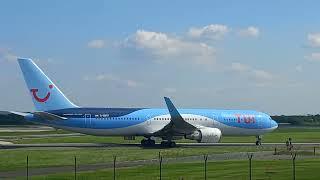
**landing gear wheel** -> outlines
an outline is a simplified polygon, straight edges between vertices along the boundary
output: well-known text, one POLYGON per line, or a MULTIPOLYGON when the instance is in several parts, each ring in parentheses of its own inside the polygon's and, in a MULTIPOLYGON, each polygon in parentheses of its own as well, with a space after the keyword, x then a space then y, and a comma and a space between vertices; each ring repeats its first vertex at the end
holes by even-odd
POLYGON ((262 145, 261 144, 262 139, 261 136, 257 136, 256 139, 257 137, 256 144, 258 146, 262 145))
POLYGON ((141 145, 145 147, 150 147, 155 145, 155 140, 153 140, 149 138, 147 139, 142 139, 141 141, 141 145))
POLYGON ((170 142, 170 147, 176 147, 176 143, 173 141, 170 142))
POLYGON ((162 147, 166 147, 166 141, 161 141, 161 145, 162 147))
POLYGON ((162 147, 176 147, 176 143, 173 141, 162 141, 161 144, 162 147))
POLYGON ((149 145, 152 146, 156 145, 155 144, 155 140, 150 139, 149 141, 149 145))
POLYGON ((261 145, 261 141, 256 141, 256 145, 258 146, 261 145))
POLYGON ((141 145, 144 146, 146 146, 146 139, 142 139, 141 141, 141 145))

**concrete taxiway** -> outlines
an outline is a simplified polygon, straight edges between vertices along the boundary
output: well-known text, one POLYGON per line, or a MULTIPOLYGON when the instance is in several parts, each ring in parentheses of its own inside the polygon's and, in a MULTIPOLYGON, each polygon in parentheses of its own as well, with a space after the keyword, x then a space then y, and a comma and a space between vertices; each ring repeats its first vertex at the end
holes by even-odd
POLYGON ((27 126, 0 126, 0 132, 41 132, 54 131, 55 129, 51 127, 45 126, 41 126, 33 125, 35 126, 29 125, 27 126))
MULTIPOLYGON (((38 147, 47 147, 45 148, 52 147, 74 147, 78 148, 85 147, 101 148, 106 147, 110 148, 111 147, 141 147, 141 144, 139 143, 117 144, 119 143, 55 143, 23 144, 19 144, 1 143, 0 141, 0 148, 3 149, 21 148, 38 147)), ((235 147, 251 147, 256 146, 255 143, 177 143, 177 147, 212 147, 216 146, 235 147)), ((278 147, 285 146, 285 144, 283 143, 264 143, 260 146, 263 147, 278 147)), ((319 147, 320 143, 295 143, 292 145, 296 146, 300 146, 319 147)), ((159 143, 154 146, 150 148, 162 148, 159 143)))

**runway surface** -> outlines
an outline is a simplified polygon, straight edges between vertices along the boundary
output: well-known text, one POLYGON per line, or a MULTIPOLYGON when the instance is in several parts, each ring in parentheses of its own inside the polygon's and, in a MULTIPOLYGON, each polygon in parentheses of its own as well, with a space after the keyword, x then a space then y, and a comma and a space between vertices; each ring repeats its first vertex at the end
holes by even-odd
MULTIPOLYGON (((113 143, 55 143, 23 144, 15 144, 3 143, 2 145, 0 141, 0 148, 3 149, 23 148, 34 147, 74 147, 78 148, 85 147, 101 148, 106 147, 110 148, 111 147, 141 147, 140 143, 121 144, 113 143)), ((256 146, 255 143, 177 143, 177 147, 210 147, 219 146, 232 147, 236 146, 243 147, 249 147, 256 146)), ((296 146, 300 146, 319 147, 320 143, 295 143, 292 145, 296 146)), ((260 146, 265 147, 274 147, 285 146, 285 144, 283 143, 264 143, 260 146)), ((162 148, 159 143, 154 146, 150 148, 162 148)))
POLYGON ((36 125, 32 126, 33 125, 30 125, 26 126, 0 126, 0 132, 39 132, 54 131, 55 129, 51 127, 45 126, 40 126, 36 125))

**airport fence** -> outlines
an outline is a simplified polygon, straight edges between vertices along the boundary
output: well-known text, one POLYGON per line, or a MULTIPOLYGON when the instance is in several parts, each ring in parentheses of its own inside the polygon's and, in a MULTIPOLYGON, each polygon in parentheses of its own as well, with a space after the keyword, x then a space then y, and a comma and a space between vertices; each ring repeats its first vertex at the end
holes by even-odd
MULTIPOLYGON (((206 154, 199 156, 191 156, 171 158, 165 158, 161 151, 157 154, 157 158, 149 160, 131 161, 124 162, 122 161, 117 161, 117 155, 113 155, 113 161, 97 167, 104 170, 94 176, 83 175, 83 172, 87 172, 85 168, 77 162, 77 156, 74 156, 73 177, 70 173, 64 174, 67 179, 88 179, 82 177, 89 177, 88 180, 92 177, 99 179, 103 177, 107 179, 135 179, 135 177, 125 172, 127 167, 131 168, 133 167, 149 167, 148 170, 154 172, 145 172, 146 179, 177 179, 187 179, 191 176, 193 176, 190 172, 191 169, 196 174, 193 179, 230 179, 227 177, 232 177, 226 173, 234 172, 230 169, 225 169, 217 168, 216 163, 227 168, 240 168, 243 170, 235 170, 234 173, 239 173, 239 179, 251 179, 264 178, 274 179, 281 176, 279 174, 283 173, 286 178, 296 180, 297 178, 297 169, 296 162, 303 161, 306 159, 316 159, 320 157, 318 151, 319 147, 315 147, 306 148, 292 147, 293 148, 274 147, 274 151, 239 152, 216 154, 206 154), (282 162, 280 168, 286 169, 278 172, 276 168, 269 167, 272 166, 278 167, 277 165, 281 161, 285 161, 285 163, 282 162), (187 167, 185 172, 177 175, 175 171, 180 172, 184 166, 187 167), (270 165, 263 165, 263 162, 268 162, 270 165), (261 175, 261 169, 264 169, 265 173, 261 175), (273 176, 272 173, 278 173, 278 176, 273 176), (233 166, 229 164, 233 163, 238 164, 233 166), (214 166, 216 168, 210 168, 210 166, 214 166), (220 174, 222 176, 216 176, 216 174, 220 174), (224 176, 224 170, 227 175, 224 176)), ((26 179, 29 180, 34 173, 29 172, 30 168, 29 167, 30 157, 26 156, 26 179)), ((300 165, 300 173, 307 167, 300 165)), ((94 169, 89 167, 88 171, 94 171, 94 169)), ((317 167, 320 165, 320 158, 317 162, 319 163, 317 167)), ((50 174, 45 177, 49 177, 53 174, 50 174)), ((320 172, 314 172, 319 174, 320 179, 320 172)))

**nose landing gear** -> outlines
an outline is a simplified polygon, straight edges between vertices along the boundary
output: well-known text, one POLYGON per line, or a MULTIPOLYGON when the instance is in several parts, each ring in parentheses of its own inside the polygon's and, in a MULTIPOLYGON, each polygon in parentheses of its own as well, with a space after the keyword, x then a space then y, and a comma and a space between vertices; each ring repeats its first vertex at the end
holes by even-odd
POLYGON ((259 146, 261 145, 262 138, 260 137, 262 136, 256 136, 256 145, 259 146))

